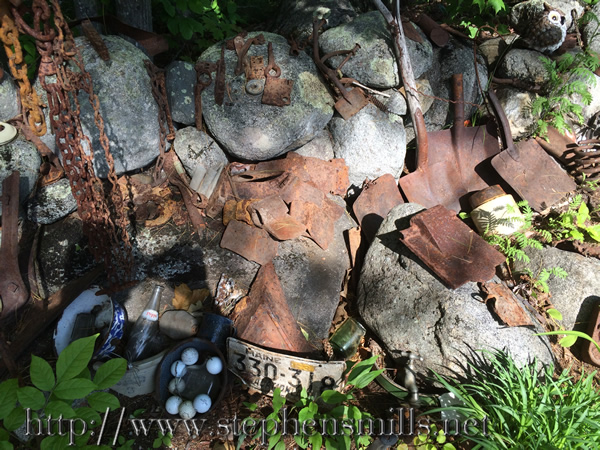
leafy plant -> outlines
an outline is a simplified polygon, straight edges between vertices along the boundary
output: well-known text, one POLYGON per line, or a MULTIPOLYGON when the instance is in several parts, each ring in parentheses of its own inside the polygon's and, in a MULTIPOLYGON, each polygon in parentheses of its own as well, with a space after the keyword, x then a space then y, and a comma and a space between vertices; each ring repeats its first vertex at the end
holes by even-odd
POLYGON ((465 406, 456 406, 434 409, 429 414, 452 410, 462 413, 466 417, 482 420, 487 417, 487 434, 473 426, 469 436, 460 438, 476 444, 475 448, 491 449, 528 448, 548 449, 577 448, 597 448, 600 443, 600 404, 593 380, 595 373, 584 375, 575 382, 567 369, 555 378, 553 366, 548 366, 539 371, 537 360, 519 367, 508 353, 501 350, 483 352, 488 356, 483 364, 468 363, 473 376, 468 383, 436 374, 437 380, 463 402, 465 406))
POLYGON ((568 348, 574 345, 579 337, 580 337, 593 343, 600 353, 600 344, 587 334, 585 333, 573 330, 565 330, 562 324, 557 323, 563 320, 562 314, 554 308, 549 308, 546 312, 555 322, 560 328, 560 331, 553 331, 537 334, 540 335, 564 335, 564 337, 559 340, 559 344, 563 347, 568 348))
MULTIPOLYGON (((298 433, 293 433, 294 440, 299 447, 305 449, 311 446, 315 449, 322 447, 340 449, 348 449, 352 448, 352 441, 357 448, 368 445, 371 440, 371 436, 353 425, 360 420, 367 421, 372 418, 371 414, 361 410, 352 403, 355 401, 354 392, 364 388, 372 382, 384 370, 372 370, 377 357, 374 356, 353 366, 347 377, 347 386, 344 393, 329 389, 316 396, 309 395, 305 388, 301 391, 299 400, 292 405, 290 411, 286 411, 287 417, 295 417, 300 425, 298 433), (347 426, 338 428, 339 423, 347 426)), ((281 428, 281 414, 286 408, 287 399, 281 395, 281 390, 277 387, 273 394, 273 410, 266 418, 263 425, 252 438, 256 440, 260 438, 264 439, 268 436, 267 449, 282 450, 286 449, 281 428)), ((242 435, 238 443, 238 449, 246 436, 242 435)), ((257 405, 247 405, 251 410, 255 410, 257 405)))
POLYGON ((539 116, 537 123, 538 127, 537 134, 546 135, 549 123, 563 133, 571 128, 572 123, 582 124, 584 120, 582 113, 584 105, 590 105, 592 98, 587 86, 596 84, 594 72, 600 65, 600 61, 597 55, 587 49, 576 53, 566 53, 557 60, 553 60, 545 56, 539 57, 550 78, 545 87, 547 94, 538 96, 532 103, 531 107, 533 116, 539 116))
POLYGON ((506 15, 507 9, 504 0, 449 0, 445 2, 447 10, 448 23, 455 24, 465 28, 471 38, 475 38, 482 27, 489 27, 501 34, 509 34, 508 27, 504 24, 499 23, 498 19, 506 15), (473 12, 478 10, 478 14, 473 12))
POLYGON ((163 433, 159 431, 158 433, 158 437, 153 441, 153 447, 154 449, 159 448, 161 448, 163 445, 167 447, 171 447, 172 439, 173 436, 172 433, 163 434, 163 433))
POLYGON ((598 242, 600 242, 600 224, 592 224, 592 220, 589 209, 586 203, 582 201, 582 195, 577 195, 570 203, 568 209, 557 217, 548 219, 548 226, 555 237, 559 239, 564 239, 580 241, 585 241, 586 237, 598 242))
POLYGON ((528 267, 525 271, 529 276, 531 280, 531 285, 533 289, 533 295, 536 296, 535 292, 538 291, 544 293, 549 293, 549 287, 547 283, 551 276, 554 276, 561 279, 565 279, 569 274, 562 268, 557 266, 552 268, 543 268, 536 277, 533 273, 528 267))
MULTIPOLYGON (((417 450, 434 450, 439 448, 443 450, 456 450, 455 446, 447 441, 447 437, 442 429, 438 430, 436 424, 430 424, 428 433, 419 433, 413 440, 413 444, 417 450)), ((407 444, 402 444, 397 448, 403 450, 408 448, 407 444)))
MULTIPOLYGON (((93 434, 92 429, 103 423, 100 413, 107 414, 107 410, 114 410, 120 406, 119 401, 114 395, 100 390, 109 388, 119 381, 125 373, 128 364, 121 358, 112 359, 101 365, 92 379, 90 372, 87 367, 91 360, 98 334, 74 341, 65 348, 58 357, 55 371, 45 359, 32 355, 29 373, 32 386, 19 386, 18 379, 9 379, 0 384, 0 419, 2 423, 0 430, 0 449, 13 449, 12 445, 9 441, 10 433, 26 423, 32 435, 42 438, 40 449, 60 449, 75 445, 81 447, 85 445, 93 434), (72 404, 75 399, 86 399, 87 405, 74 408, 72 404), (60 418, 70 420, 66 426, 60 418)), ((106 446, 97 448, 111 448, 106 446)))
POLYGON ((236 1, 227 0, 168 0, 153 0, 153 9, 155 19, 158 23, 158 27, 165 27, 171 35, 171 48, 178 48, 184 45, 191 46, 191 52, 196 54, 205 49, 217 41, 234 34, 237 30, 237 24, 242 20, 237 11, 236 1))

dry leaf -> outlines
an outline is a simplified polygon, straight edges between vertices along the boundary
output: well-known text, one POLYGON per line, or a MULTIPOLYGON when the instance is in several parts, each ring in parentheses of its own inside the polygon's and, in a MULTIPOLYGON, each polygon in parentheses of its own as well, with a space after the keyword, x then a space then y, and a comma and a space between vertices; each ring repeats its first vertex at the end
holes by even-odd
POLYGON ((168 199, 159 206, 159 216, 154 219, 145 221, 145 227, 154 227, 158 226, 163 225, 170 220, 178 206, 176 202, 172 200, 168 199))
POLYGON ((202 303, 209 295, 209 290, 205 288, 203 289, 192 290, 184 283, 183 283, 175 287, 173 301, 172 301, 174 308, 184 310, 189 310, 190 305, 197 304, 198 302, 202 303))

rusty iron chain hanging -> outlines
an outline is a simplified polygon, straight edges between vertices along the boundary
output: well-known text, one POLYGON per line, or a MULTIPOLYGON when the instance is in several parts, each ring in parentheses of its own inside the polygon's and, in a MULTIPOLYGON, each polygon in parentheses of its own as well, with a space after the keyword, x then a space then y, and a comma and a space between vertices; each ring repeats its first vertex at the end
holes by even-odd
POLYGON ((47 129, 42 110, 42 103, 36 92, 32 87, 27 76, 28 68, 24 60, 22 50, 19 39, 19 31, 8 9, 8 2, 0 3, 0 15, 1 19, 0 38, 4 45, 4 49, 7 56, 10 72, 19 87, 19 94, 23 119, 24 124, 30 128, 36 136, 41 136, 45 134, 47 129))
POLYGON ((108 138, 105 132, 103 120, 100 113, 98 97, 93 90, 91 76, 85 69, 81 56, 75 45, 72 34, 64 19, 57 0, 51 0, 51 9, 45 0, 34 0, 32 7, 34 15, 33 28, 29 27, 13 7, 13 14, 20 30, 36 38, 36 47, 42 58, 39 69, 39 78, 42 86, 47 93, 50 121, 69 181, 78 206, 78 211, 83 223, 83 230, 89 241, 90 248, 96 260, 104 263, 108 278, 109 288, 114 290, 132 280, 133 259, 132 248, 127 229, 129 221, 125 211, 123 197, 118 185, 108 138), (81 91, 86 92, 94 112, 94 119, 109 170, 110 196, 106 195, 102 182, 95 174, 93 163, 94 152, 90 138, 83 133, 80 118, 80 106, 77 95, 81 91))
POLYGON ((153 96, 158 107, 158 118, 160 134, 159 139, 159 145, 160 153, 156 163, 154 176, 156 181, 159 179, 160 172, 164 166, 166 149, 166 142, 174 140, 175 132, 167 99, 165 80, 165 72, 157 67, 149 60, 144 60, 145 66, 151 81, 152 91, 153 96), (168 127, 168 135, 165 127, 165 122, 168 127))

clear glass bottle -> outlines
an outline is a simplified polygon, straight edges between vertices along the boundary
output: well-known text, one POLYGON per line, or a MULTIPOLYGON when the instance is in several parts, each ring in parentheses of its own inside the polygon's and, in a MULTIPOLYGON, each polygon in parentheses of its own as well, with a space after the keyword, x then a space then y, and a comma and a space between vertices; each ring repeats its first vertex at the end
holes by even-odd
POLYGON ((151 298, 135 323, 129 335, 129 339, 126 346, 125 353, 125 357, 129 363, 150 357, 154 353, 155 347, 154 343, 158 340, 160 334, 158 321, 160 302, 164 287, 159 285, 155 285, 151 298))

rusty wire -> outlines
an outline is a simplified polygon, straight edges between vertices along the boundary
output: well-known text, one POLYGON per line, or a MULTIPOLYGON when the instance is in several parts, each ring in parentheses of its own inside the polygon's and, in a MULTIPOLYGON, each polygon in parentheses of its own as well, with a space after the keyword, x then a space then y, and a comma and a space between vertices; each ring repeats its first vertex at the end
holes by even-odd
POLYGON ((78 211, 83 223, 83 230, 89 241, 90 249, 96 260, 105 264, 110 289, 114 290, 119 286, 131 281, 133 265, 132 248, 127 229, 129 221, 125 211, 123 197, 118 185, 108 138, 104 129, 104 123, 99 110, 99 100, 93 90, 91 76, 85 69, 81 56, 75 45, 72 34, 64 19, 57 0, 51 0, 51 9, 45 0, 34 0, 32 7, 34 14, 34 27, 29 27, 13 7, 13 14, 20 30, 33 36, 36 40, 36 46, 42 58, 39 70, 40 82, 47 94, 50 111, 50 122, 55 134, 56 143, 63 157, 63 164, 78 206, 78 211), (93 165, 94 150, 90 138, 83 133, 80 118, 80 106, 77 95, 81 91, 86 92, 94 112, 94 119, 109 170, 110 196, 106 195, 102 181, 96 176, 93 165), (76 64, 77 70, 72 70, 72 64, 76 64))
POLYGON ((21 112, 23 116, 23 121, 33 132, 37 136, 43 136, 46 132, 46 125, 42 109, 42 103, 36 91, 32 88, 27 75, 28 67, 24 60, 21 46, 19 40, 19 31, 10 13, 7 9, 5 5, 2 5, 0 12, 2 19, 0 30, 0 38, 4 45, 4 49, 6 53, 11 74, 15 80, 19 87, 19 95, 21 107, 21 112))

